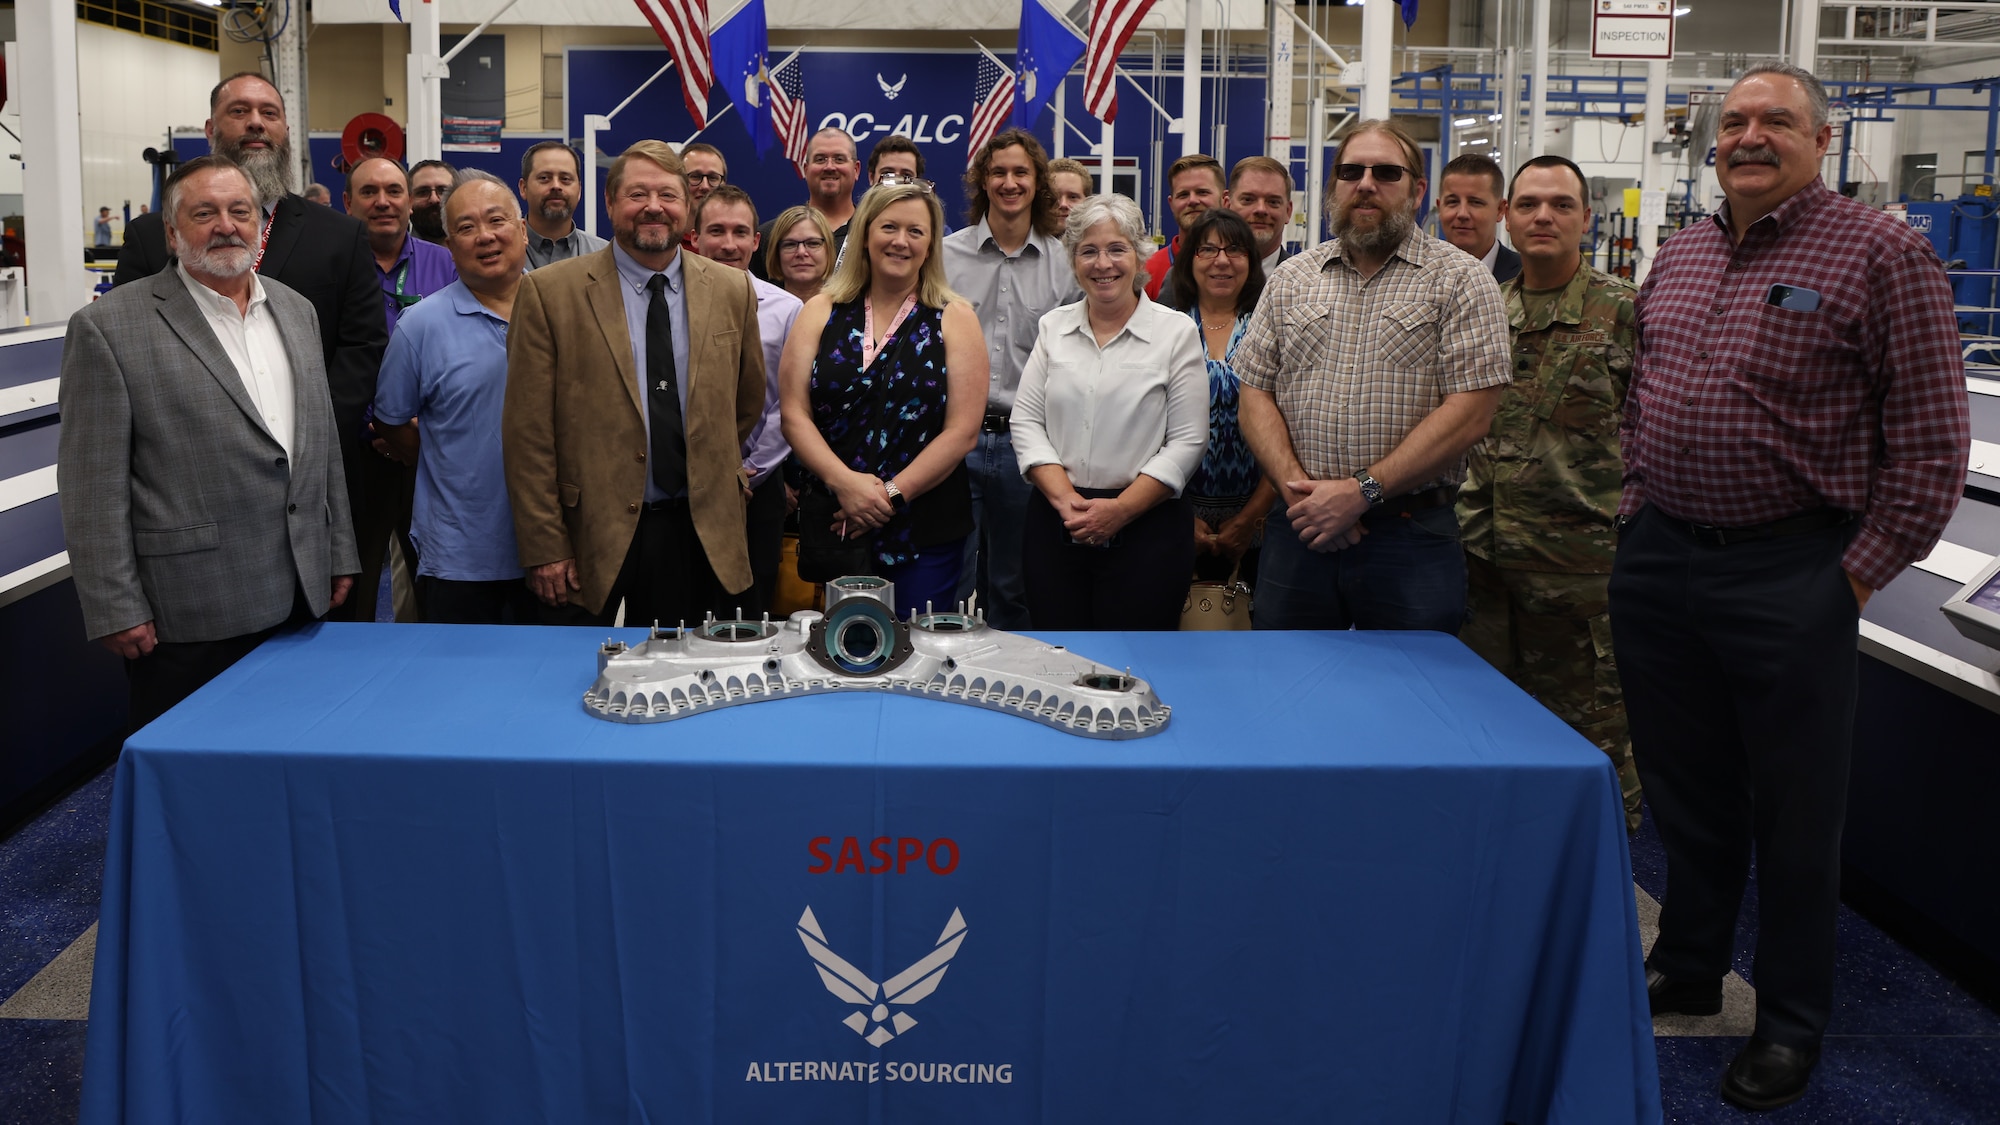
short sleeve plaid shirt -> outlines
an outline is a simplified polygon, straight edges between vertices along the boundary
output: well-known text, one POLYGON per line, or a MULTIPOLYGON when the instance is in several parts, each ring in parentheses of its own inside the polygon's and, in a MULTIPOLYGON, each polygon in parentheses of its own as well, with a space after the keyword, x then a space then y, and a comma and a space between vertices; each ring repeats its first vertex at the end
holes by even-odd
MULTIPOLYGON (((1303 469, 1314 479, 1343 479, 1387 456, 1448 395, 1510 383, 1508 323, 1499 287, 1480 260, 1415 230, 1372 278, 1366 278, 1345 259, 1338 239, 1286 261, 1273 273, 1238 347, 1234 366, 1242 384, 1273 394, 1303 469)), ((1448 471, 1411 491, 1460 484, 1466 476, 1463 456, 1448 471)))
POLYGON ((1731 243, 1726 209, 1675 234, 1662 248, 1638 298, 1640 345, 1620 434, 1628 468, 1620 511, 1629 514, 1647 502, 1680 519, 1716 526, 1751 526, 1826 507, 1856 512, 1862 522, 1842 561, 1847 571, 1877 589, 1934 546, 1962 493, 1970 442, 1969 408, 1949 283, 1930 244, 1901 222, 1834 193, 1815 180, 1731 243))

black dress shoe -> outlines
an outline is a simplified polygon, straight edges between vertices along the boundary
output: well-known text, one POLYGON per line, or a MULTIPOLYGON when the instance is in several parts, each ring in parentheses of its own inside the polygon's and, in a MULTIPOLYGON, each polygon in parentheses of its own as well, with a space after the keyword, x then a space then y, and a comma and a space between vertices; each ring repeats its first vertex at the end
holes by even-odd
POLYGON ((1818 1047, 1799 1049, 1753 1037, 1734 1059, 1722 1078, 1720 1092, 1725 1100, 1743 1109, 1761 1111, 1779 1108, 1797 1100, 1805 1093, 1820 1053, 1818 1047))
POLYGON ((1702 1016, 1719 1014, 1722 1007, 1722 983, 1720 979, 1709 981, 1674 980, 1656 970, 1648 968, 1645 975, 1651 1015, 1680 1014, 1702 1016))

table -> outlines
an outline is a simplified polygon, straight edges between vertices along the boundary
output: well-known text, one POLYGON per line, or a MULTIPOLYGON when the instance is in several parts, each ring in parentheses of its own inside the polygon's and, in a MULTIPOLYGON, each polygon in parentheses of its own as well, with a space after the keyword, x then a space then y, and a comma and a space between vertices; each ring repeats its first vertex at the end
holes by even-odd
POLYGON ((328 624, 272 641, 128 743, 117 772, 86 1061, 83 1122, 527 1122, 1659 1122, 1661 1113, 1622 812, 1608 760, 1443 634, 1052 634, 1045 638, 1151 680, 1175 714, 1164 733, 1131 742, 1095 742, 966 705, 873 694, 774 700, 650 726, 601 722, 580 706, 605 630, 328 624))

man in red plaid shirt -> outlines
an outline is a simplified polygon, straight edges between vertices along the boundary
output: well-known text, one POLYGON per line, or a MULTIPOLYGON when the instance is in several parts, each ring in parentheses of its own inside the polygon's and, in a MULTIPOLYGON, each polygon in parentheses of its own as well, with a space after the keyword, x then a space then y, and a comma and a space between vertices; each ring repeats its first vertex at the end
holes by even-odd
POLYGON ((1857 619, 1869 596, 1935 545, 1962 492, 1970 442, 1967 397, 1948 282, 1931 246, 1902 223, 1827 190, 1819 175, 1831 134, 1825 90, 1810 73, 1787 65, 1754 66, 1729 92, 1721 114, 1715 159, 1726 206, 1667 241, 1638 296, 1640 346, 1621 431, 1627 470, 1609 604, 1638 770, 1668 856, 1668 891, 1646 973, 1653 1012, 1717 1013, 1753 846, 1759 869, 1756 1030, 1723 1076, 1722 1096, 1745 1109, 1774 1109, 1804 1094, 1831 1010, 1840 856, 1857 673, 1857 619))

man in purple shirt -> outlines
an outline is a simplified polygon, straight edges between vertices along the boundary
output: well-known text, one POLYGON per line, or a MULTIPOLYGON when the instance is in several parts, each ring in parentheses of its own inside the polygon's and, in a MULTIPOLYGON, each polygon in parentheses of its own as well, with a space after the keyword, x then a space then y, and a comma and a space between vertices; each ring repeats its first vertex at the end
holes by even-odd
MULTIPOLYGON (((412 200, 408 175, 398 162, 384 158, 370 158, 351 168, 343 198, 344 210, 363 221, 382 289, 384 318, 392 341, 403 312, 425 297, 446 287, 458 278, 449 250, 411 235, 412 200)), ((415 467, 401 465, 390 502, 395 516, 391 574, 392 597, 397 621, 414 621, 419 618, 414 581, 416 554, 410 535, 414 501, 415 467)), ((368 424, 377 456, 394 457, 376 429, 371 413, 368 424)), ((362 590, 356 593, 372 605, 378 591, 362 590)))
POLYGON ((346 211, 364 222, 382 288, 386 324, 392 338, 401 314, 426 296, 443 289, 458 278, 451 254, 445 247, 411 236, 412 199, 407 175, 399 163, 385 158, 370 158, 351 169, 342 203, 346 211))
MULTIPOLYGON (((744 467, 752 492, 746 516, 754 599, 744 610, 753 615, 766 611, 776 587, 782 546, 782 525, 789 505, 781 473, 776 470, 791 453, 781 430, 778 397, 778 360, 802 302, 790 293, 753 276, 749 278, 758 300, 759 328, 765 354, 766 390, 763 415, 743 446, 744 467)), ((695 206, 692 235, 694 252, 717 263, 748 271, 760 243, 756 206, 743 189, 723 183, 707 192, 695 206)))
POLYGON ((1819 173, 1831 137, 1826 91, 1808 71, 1770 63, 1752 67, 1727 94, 1720 117, 1715 160, 1726 206, 1675 235, 1659 252, 1637 300, 1640 343, 1620 431, 1627 472, 1608 602, 1637 768, 1668 858, 1668 890, 1646 972, 1653 1013, 1717 1014, 1753 848, 1759 872, 1756 1031, 1722 1078, 1723 1098, 1759 1111, 1796 1101, 1808 1085, 1831 1012, 1840 857, 1856 690, 1858 617, 1869 596, 1935 545, 1961 494, 1969 450, 1969 410, 1949 285, 1931 246, 1902 223, 1826 189, 1819 173))

